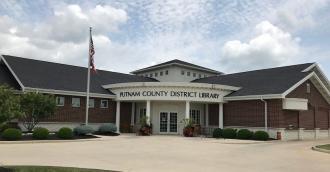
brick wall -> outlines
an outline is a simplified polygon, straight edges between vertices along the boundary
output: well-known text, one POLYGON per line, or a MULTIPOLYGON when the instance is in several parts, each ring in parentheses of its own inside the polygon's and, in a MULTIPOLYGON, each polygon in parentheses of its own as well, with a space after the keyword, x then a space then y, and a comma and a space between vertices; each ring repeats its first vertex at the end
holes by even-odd
MULTIPOLYGON (((73 96, 62 96, 66 98, 65 99, 64 106, 58 106, 56 111, 55 114, 48 118, 43 120, 43 122, 73 122, 84 123, 85 121, 85 112, 86 98, 84 97, 77 97, 80 98, 80 107, 72 107, 71 102, 72 104, 72 97, 75 97, 73 96)), ((89 122, 94 123, 105 123, 110 122, 115 123, 116 106, 116 102, 112 101, 113 100, 107 99, 109 103, 109 104, 108 108, 100 108, 100 104, 101 98, 93 98, 94 100, 94 108, 89 108, 89 122)))

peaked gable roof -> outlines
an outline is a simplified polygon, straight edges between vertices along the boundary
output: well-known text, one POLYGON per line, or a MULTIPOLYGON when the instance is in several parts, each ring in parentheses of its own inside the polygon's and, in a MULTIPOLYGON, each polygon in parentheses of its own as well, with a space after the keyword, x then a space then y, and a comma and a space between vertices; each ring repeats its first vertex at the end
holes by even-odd
POLYGON ((191 82, 218 84, 229 85, 239 87, 241 87, 241 89, 226 96, 229 97, 244 96, 259 95, 282 94, 294 85, 307 76, 312 72, 303 72, 305 69, 314 64, 315 63, 306 63, 303 64, 288 66, 273 68, 258 70, 236 73, 216 76, 198 79, 191 82))
POLYGON ((155 65, 140 69, 131 72, 132 74, 136 74, 140 72, 148 71, 153 69, 162 67, 172 65, 178 65, 193 68, 201 70, 203 70, 216 74, 221 74, 223 73, 209 68, 204 67, 194 64, 180 60, 176 59, 155 65))
MULTIPOLYGON (((18 78, 24 87, 40 89, 45 89, 58 90, 80 92, 86 92, 87 76, 87 67, 82 67, 69 65, 50 62, 43 61, 24 58, 6 55, 2 55, 6 62, 18 78)), ((120 73, 101 70, 97 70, 97 74, 91 74, 90 91, 91 93, 102 94, 114 94, 109 91, 103 88, 102 85, 118 83, 129 82, 157 82, 157 80, 150 78, 127 74, 120 73)))

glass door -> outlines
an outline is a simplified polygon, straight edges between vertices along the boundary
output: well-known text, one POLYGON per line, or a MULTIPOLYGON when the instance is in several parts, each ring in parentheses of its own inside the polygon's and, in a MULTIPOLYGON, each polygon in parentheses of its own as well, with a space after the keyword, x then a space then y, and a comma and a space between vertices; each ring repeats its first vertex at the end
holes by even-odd
POLYGON ((168 112, 160 112, 160 132, 163 133, 167 133, 168 131, 168 112))
POLYGON ((177 124, 177 113, 173 112, 170 112, 170 116, 168 117, 170 117, 169 122, 170 120, 169 127, 170 133, 177 133, 177 127, 178 129, 177 124))
POLYGON ((177 133, 178 128, 177 119, 177 113, 175 112, 160 112, 160 133, 177 133))

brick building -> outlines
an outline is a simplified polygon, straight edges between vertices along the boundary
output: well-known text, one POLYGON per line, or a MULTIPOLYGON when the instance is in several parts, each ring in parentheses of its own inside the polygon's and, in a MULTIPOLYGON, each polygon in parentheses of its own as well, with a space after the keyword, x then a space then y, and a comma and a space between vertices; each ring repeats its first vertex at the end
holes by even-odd
MULTIPOLYGON (((330 137, 330 85, 328 80, 316 63, 310 63, 244 72, 231 74, 227 74, 197 65, 178 60, 174 60, 137 70, 127 74, 100 70, 91 76, 91 88, 88 123, 96 127, 103 123, 116 123, 120 132, 131 132, 132 128, 138 124, 141 117, 148 116, 148 122, 153 125, 153 134, 181 134, 183 129, 183 119, 190 118, 197 124, 207 131, 220 127, 247 128, 254 130, 267 130, 273 139, 281 135, 282 139, 294 139, 323 138, 330 137)), ((54 130, 62 126, 74 127, 85 122, 86 82, 87 68, 3 55, 0 58, 0 84, 6 84, 21 92, 37 91, 42 93, 55 95, 58 107, 55 114, 40 124, 54 130)))

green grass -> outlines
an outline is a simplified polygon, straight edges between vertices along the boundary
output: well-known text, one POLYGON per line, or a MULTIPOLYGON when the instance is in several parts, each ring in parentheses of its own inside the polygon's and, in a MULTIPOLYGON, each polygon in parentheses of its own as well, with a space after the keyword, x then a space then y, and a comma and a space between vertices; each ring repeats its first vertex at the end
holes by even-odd
POLYGON ((315 146, 318 148, 329 150, 330 150, 330 144, 325 144, 327 145, 323 145, 315 146))
POLYGON ((61 167, 43 166, 2 166, 4 167, 0 167, 0 172, 114 172, 112 171, 105 170, 89 169, 76 168, 66 167, 61 167))

